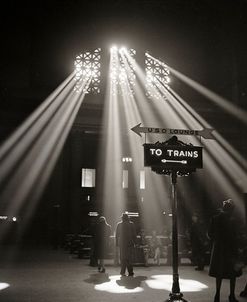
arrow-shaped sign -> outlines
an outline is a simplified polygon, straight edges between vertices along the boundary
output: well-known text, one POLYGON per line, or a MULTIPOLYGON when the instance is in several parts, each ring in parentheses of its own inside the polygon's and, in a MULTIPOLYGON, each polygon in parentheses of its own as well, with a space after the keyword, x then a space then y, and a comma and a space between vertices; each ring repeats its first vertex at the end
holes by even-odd
POLYGON ((162 159, 161 162, 166 163, 176 163, 187 164, 187 160, 172 160, 162 159))
POLYGON ((141 136, 141 133, 149 133, 160 134, 179 135, 190 135, 201 136, 206 139, 214 139, 212 132, 215 129, 209 128, 205 128, 201 130, 181 129, 160 128, 148 127, 140 127, 141 123, 140 123, 130 129, 133 131, 140 136, 141 136))

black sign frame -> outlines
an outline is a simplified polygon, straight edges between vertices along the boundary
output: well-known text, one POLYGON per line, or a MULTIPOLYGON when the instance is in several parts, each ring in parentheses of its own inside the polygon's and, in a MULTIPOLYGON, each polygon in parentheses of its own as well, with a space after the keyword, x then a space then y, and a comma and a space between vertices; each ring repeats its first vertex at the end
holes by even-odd
POLYGON ((182 171, 189 170, 187 171, 203 168, 203 147, 190 145, 182 145, 148 144, 143 144, 144 148, 144 166, 148 167, 159 167, 163 169, 172 170, 182 171))

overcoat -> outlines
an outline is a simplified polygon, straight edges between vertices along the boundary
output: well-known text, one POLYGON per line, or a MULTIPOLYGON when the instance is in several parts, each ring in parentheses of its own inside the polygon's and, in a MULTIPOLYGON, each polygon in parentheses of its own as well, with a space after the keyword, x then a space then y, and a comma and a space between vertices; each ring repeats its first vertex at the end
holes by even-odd
POLYGON ((117 224, 116 233, 116 245, 120 247, 120 254, 121 258, 126 257, 124 256, 128 257, 129 255, 130 248, 134 247, 134 246, 136 239, 136 235, 134 223, 130 221, 122 221, 124 222, 120 222, 117 224))
POLYGON ((212 241, 212 246, 210 263, 209 270, 209 275, 218 278, 225 279, 229 279, 240 276, 242 274, 241 270, 237 270, 236 266, 238 259, 238 238, 236 221, 226 212, 222 211, 217 215, 212 218, 209 228, 208 233, 209 237, 212 241))
POLYGON ((94 243, 95 249, 94 253, 96 258, 101 259, 102 259, 106 258, 108 250, 109 244, 109 240, 111 232, 111 228, 110 225, 109 225, 103 221, 102 222, 98 222, 98 223, 95 227, 95 232, 94 237, 95 245, 94 243))

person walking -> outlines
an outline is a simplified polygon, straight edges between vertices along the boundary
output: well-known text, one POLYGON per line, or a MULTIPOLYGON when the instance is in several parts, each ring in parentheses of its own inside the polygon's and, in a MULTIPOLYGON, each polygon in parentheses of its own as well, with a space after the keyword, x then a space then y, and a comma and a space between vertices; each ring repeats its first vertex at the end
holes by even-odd
POLYGON ((121 271, 120 272, 121 276, 125 276, 126 270, 126 268, 128 272, 128 276, 134 276, 132 260, 133 249, 135 245, 136 241, 136 232, 135 228, 134 223, 130 221, 127 213, 123 213, 121 219, 122 217, 122 221, 117 224, 116 231, 116 246, 119 248, 120 252, 121 271))
POLYGON ((94 237, 95 243, 95 258, 97 259, 98 271, 101 273, 105 273, 105 265, 104 261, 107 255, 108 248, 109 244, 109 240, 111 232, 111 227, 107 222, 105 217, 104 216, 100 216, 95 228, 95 239, 94 237))
POLYGON ((233 216, 234 204, 232 200, 228 199, 223 202, 222 210, 217 215, 212 218, 208 231, 208 235, 212 242, 212 247, 210 263, 209 270, 209 275, 216 278, 216 291, 214 299, 214 302, 220 302, 220 292, 222 281, 222 279, 230 279, 230 289, 229 302, 238 302, 235 296, 235 291, 236 277, 239 277, 242 273, 242 271, 237 269, 236 267, 238 256, 237 226, 233 216))

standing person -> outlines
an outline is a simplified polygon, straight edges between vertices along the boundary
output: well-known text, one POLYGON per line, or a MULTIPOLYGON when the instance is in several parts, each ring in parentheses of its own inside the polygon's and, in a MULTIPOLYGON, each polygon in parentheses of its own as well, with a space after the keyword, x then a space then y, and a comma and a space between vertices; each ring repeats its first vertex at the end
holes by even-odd
POLYGON ((155 264, 160 265, 160 262, 161 248, 162 247, 160 238, 157 237, 157 235, 156 230, 153 230, 152 233, 150 242, 151 252, 153 256, 154 263, 157 263, 155 264))
POLYGON ((121 270, 120 272, 121 276, 125 276, 126 268, 127 268, 129 277, 134 275, 133 269, 132 258, 133 249, 136 241, 136 233, 134 223, 130 221, 128 215, 125 213, 123 213, 121 219, 122 217, 122 221, 117 224, 116 233, 116 245, 120 250, 120 254, 121 270))
MULTIPOLYGON (((246 264, 247 254, 247 204, 246 202, 245 224, 244 228, 243 229, 243 233, 241 243, 242 241, 242 256, 243 264, 246 264)), ((247 281, 244 288, 240 293, 240 297, 247 297, 247 281)))
POLYGON ((98 270, 99 272, 104 273, 105 273, 105 269, 104 260, 106 258, 107 250, 108 252, 109 239, 111 232, 111 227, 107 222, 105 217, 104 216, 100 216, 98 222, 95 227, 95 253, 94 253, 97 260, 98 270))
POLYGON ((212 240, 212 247, 210 263, 209 270, 209 275, 216 278, 216 293, 214 298, 214 302, 220 302, 220 292, 222 281, 222 279, 230 279, 230 289, 229 302, 239 302, 235 297, 235 290, 236 278, 242 274, 241 270, 236 270, 235 265, 237 260, 238 254, 237 230, 233 215, 234 205, 233 200, 229 199, 224 201, 222 209, 219 214, 213 217, 208 231, 209 238, 212 240))
POLYGON ((143 229, 141 229, 140 234, 140 247, 142 248, 144 261, 144 265, 147 266, 148 266, 149 250, 148 244, 146 238, 145 230, 143 229))
POLYGON ((200 271, 204 270, 205 262, 205 255, 207 243, 208 241, 206 237, 206 230, 204 225, 199 217, 198 213, 193 213, 192 218, 192 222, 191 226, 189 230, 189 235, 191 244, 192 254, 192 262, 195 266, 196 264, 195 270, 200 270, 200 271))
POLYGON ((93 216, 92 218, 91 216, 90 224, 89 228, 86 229, 81 232, 84 234, 88 234, 92 236, 91 248, 90 261, 90 266, 96 267, 97 265, 98 267, 98 260, 96 257, 96 228, 99 222, 99 217, 97 216, 93 216))

